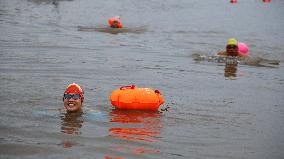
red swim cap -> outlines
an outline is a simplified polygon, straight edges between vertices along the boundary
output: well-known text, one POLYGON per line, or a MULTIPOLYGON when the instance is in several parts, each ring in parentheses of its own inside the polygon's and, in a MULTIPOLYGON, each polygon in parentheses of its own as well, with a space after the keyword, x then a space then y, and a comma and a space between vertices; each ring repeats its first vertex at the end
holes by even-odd
POLYGON ((117 24, 117 28, 123 28, 123 26, 119 16, 114 16, 116 17, 110 18, 108 20, 109 26, 112 27, 115 21, 117 24))
POLYGON ((82 102, 83 102, 84 98, 84 91, 78 84, 74 83, 69 85, 68 85, 64 93, 65 94, 80 94, 82 102))

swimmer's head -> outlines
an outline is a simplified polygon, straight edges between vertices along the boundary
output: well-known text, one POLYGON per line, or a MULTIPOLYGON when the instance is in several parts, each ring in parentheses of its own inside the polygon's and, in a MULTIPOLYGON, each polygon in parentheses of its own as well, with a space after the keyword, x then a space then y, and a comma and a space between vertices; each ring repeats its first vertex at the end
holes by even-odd
POLYGON ((236 39, 232 38, 228 40, 226 47, 226 51, 228 56, 238 56, 238 41, 236 39))
POLYGON ((81 110, 82 104, 84 100, 84 93, 83 89, 77 84, 75 83, 68 85, 64 93, 63 98, 64 106, 68 112, 73 112, 81 110))
POLYGON ((115 17, 108 19, 109 26, 112 28, 122 28, 123 26, 119 16, 115 16, 115 17))

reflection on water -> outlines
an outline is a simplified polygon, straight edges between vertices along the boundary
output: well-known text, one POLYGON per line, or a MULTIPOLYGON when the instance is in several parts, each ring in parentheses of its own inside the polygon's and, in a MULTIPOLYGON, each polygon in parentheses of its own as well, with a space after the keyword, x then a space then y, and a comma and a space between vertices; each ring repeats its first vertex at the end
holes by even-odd
MULTIPOLYGON (((139 111, 130 111, 114 110, 109 113, 110 118, 110 122, 114 124, 115 127, 111 127, 109 130, 109 135, 112 137, 125 140, 137 141, 147 143, 153 143, 158 141, 156 139, 160 138, 160 129, 162 128, 160 118, 161 115, 157 112, 139 111)), ((120 151, 126 151, 127 153, 134 154, 155 154, 160 153, 160 151, 155 149, 143 147, 136 147, 134 148, 130 146, 126 145, 121 145, 117 146, 111 146, 111 148, 120 151)))
POLYGON ((237 79, 235 78, 237 75, 237 69, 239 61, 240 60, 236 57, 227 57, 226 59, 224 73, 224 77, 228 79, 237 79))
MULTIPOLYGON (((67 134, 72 135, 80 135, 81 133, 80 128, 81 128, 84 121, 83 120, 82 116, 83 112, 67 112, 61 115, 63 116, 60 117, 62 121, 61 122, 61 132, 67 134)), ((78 143, 73 141, 66 140, 62 141, 63 148, 70 148, 74 146, 78 145, 78 143)))
POLYGON ((231 79, 236 77, 237 75, 237 70, 238 64, 226 64, 224 70, 224 77, 226 78, 230 78, 231 79))
POLYGON ((65 133, 66 134, 73 134, 77 135, 81 134, 80 129, 82 127, 83 121, 82 116, 83 112, 75 112, 69 113, 71 112, 67 112, 62 116, 61 117, 62 122, 61 127, 61 132, 65 133))
POLYGON ((114 137, 129 140, 137 140, 149 142, 154 142, 155 138, 159 138, 159 137, 161 126, 159 116, 160 118, 160 114, 156 112, 148 112, 134 111, 130 111, 112 110, 114 111, 110 112, 110 118, 111 116, 110 122, 120 123, 124 124, 128 124, 126 125, 121 125, 126 127, 120 127, 110 128, 109 131, 110 135, 114 137))
POLYGON ((104 159, 125 159, 121 157, 117 157, 105 156, 104 159))

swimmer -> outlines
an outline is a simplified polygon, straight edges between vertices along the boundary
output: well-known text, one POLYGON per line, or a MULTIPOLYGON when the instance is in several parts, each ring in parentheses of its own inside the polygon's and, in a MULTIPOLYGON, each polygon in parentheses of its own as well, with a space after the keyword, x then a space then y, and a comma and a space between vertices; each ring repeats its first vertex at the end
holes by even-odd
POLYGON ((113 28, 123 28, 123 25, 122 24, 119 16, 115 16, 115 17, 109 19, 108 22, 110 27, 113 28))
POLYGON ((72 84, 70 84, 66 89, 63 96, 64 107, 66 108, 67 112, 75 112, 82 111, 82 106, 84 99, 84 92, 83 90, 78 84, 74 83, 72 84))
POLYGON ((218 53, 217 54, 217 55, 226 56, 241 57, 247 57, 247 55, 244 55, 239 52, 238 45, 238 41, 236 39, 232 38, 228 40, 226 47, 226 51, 222 51, 218 53))
POLYGON ((120 26, 118 21, 114 20, 111 26, 109 27, 114 28, 121 28, 121 26, 120 26))

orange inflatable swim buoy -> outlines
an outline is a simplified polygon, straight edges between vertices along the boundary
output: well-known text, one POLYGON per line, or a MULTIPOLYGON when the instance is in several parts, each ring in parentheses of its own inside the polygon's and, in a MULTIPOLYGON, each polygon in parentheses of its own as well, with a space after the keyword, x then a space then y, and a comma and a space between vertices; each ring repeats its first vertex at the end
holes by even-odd
POLYGON ((143 110, 158 110, 159 106, 164 103, 164 100, 162 96, 158 90, 153 90, 149 88, 137 88, 133 85, 129 86, 124 86, 119 89, 113 91, 110 97, 111 104, 116 108, 119 109, 143 110))
POLYGON ((123 28, 123 26, 119 16, 114 16, 116 17, 110 18, 108 19, 108 23, 111 28, 123 28))

